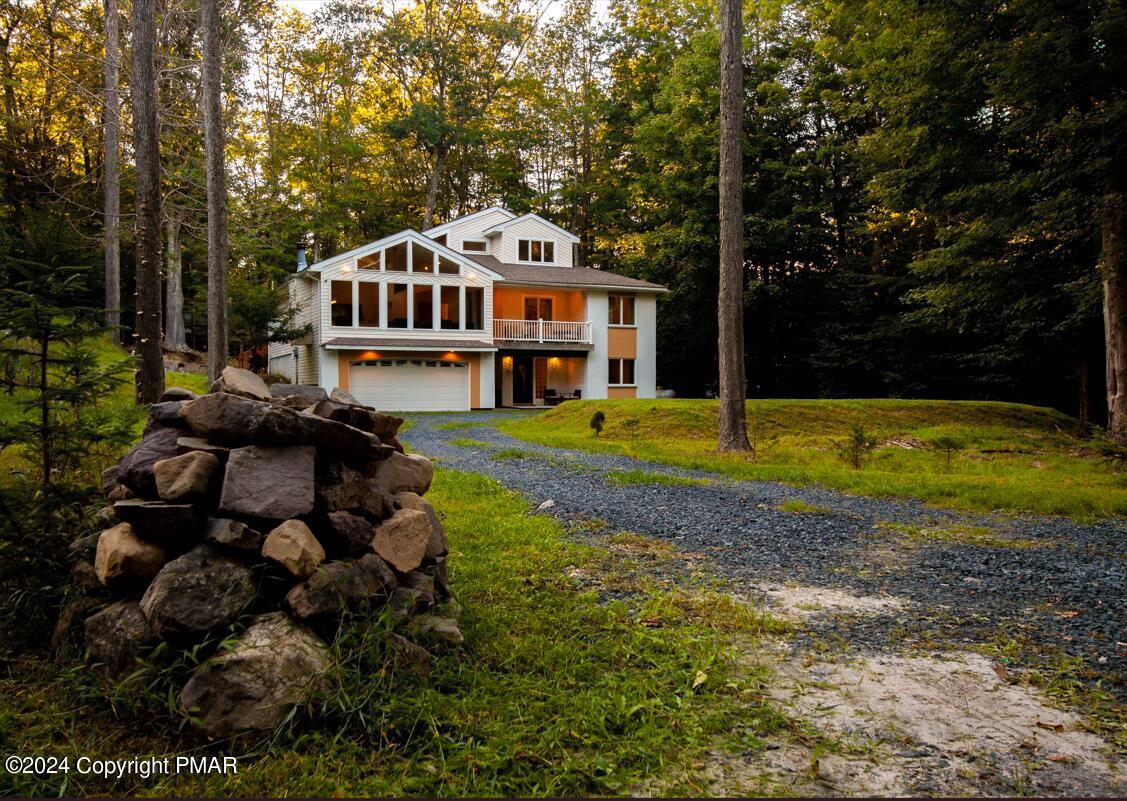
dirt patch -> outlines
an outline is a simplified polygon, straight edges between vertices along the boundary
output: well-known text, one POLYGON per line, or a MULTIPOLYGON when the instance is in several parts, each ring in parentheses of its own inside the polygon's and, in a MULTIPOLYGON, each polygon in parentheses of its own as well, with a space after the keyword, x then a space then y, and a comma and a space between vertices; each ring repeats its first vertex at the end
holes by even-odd
POLYGON ((799 618, 806 618, 823 614, 885 614, 903 609, 907 604, 904 600, 891 596, 860 596, 838 589, 804 585, 780 584, 765 584, 758 587, 779 614, 799 618))
POLYGON ((977 654, 948 654, 932 657, 873 656, 842 663, 787 661, 779 663, 770 696, 797 722, 797 731, 818 732, 814 737, 791 737, 763 751, 719 758, 705 770, 713 792, 791 792, 806 795, 978 795, 983 794, 1120 795, 1127 791, 1124 764, 1105 740, 1086 730, 1081 716, 1048 706, 1037 691, 1004 682, 988 659, 977 654))

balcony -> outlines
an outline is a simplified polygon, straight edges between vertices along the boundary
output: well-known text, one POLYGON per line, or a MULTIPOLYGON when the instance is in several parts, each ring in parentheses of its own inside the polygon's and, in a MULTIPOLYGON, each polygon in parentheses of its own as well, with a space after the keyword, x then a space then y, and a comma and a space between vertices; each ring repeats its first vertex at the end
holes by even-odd
POLYGON ((591 321, 572 322, 568 321, 495 319, 493 321, 493 336, 495 341, 531 343, 572 344, 589 345, 593 343, 591 321))

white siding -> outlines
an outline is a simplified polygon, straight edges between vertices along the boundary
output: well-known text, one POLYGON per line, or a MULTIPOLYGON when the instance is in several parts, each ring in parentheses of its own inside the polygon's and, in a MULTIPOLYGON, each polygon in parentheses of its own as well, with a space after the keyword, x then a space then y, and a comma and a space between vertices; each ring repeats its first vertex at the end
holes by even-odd
POLYGON ((496 402, 495 377, 495 354, 486 352, 480 354, 479 387, 479 393, 478 397, 479 407, 489 409, 495 408, 496 402))
MULTIPOLYGON (((513 214, 497 209, 463 222, 456 220, 451 222, 450 228, 442 227, 437 233, 446 235, 446 245, 456 251, 462 252, 462 241, 466 239, 483 240, 487 239, 482 232, 486 229, 512 218, 513 214)), ((431 236, 434 231, 426 231, 426 235, 431 236)), ((489 255, 497 255, 490 251, 489 255)))
POLYGON ((656 398, 656 295, 649 293, 639 293, 635 298, 635 313, 637 344, 635 368, 636 396, 640 398, 656 398))
POLYGON ((501 261, 507 263, 518 263, 518 239, 529 239, 550 240, 554 242, 555 258, 554 266, 573 267, 572 243, 560 235, 551 227, 533 218, 528 218, 508 226, 500 235, 494 237, 494 255, 501 261))
POLYGON ((607 399, 608 359, 608 326, 609 310, 608 293, 604 290, 589 290, 586 295, 587 305, 586 316, 592 323, 594 349, 588 353, 586 365, 586 375, 584 397, 594 399, 607 399))

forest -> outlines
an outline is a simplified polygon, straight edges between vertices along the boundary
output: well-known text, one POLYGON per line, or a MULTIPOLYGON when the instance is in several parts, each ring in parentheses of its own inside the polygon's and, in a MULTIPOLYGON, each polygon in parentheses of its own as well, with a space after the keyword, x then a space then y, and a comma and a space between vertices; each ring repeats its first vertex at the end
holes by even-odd
MULTIPOLYGON (((744 311, 748 397, 917 397, 1009 400, 1054 406, 1085 421, 1105 422, 1106 349, 1103 301, 1123 294, 1119 284, 1100 288, 1122 259, 1125 101, 1124 13, 1117 3, 1062 0, 773 0, 744 7, 744 311)), ((285 283, 301 241, 314 261, 408 226, 417 228, 495 204, 538 213, 580 235, 580 263, 666 284, 659 312, 659 384, 690 398, 716 393, 719 38, 716 5, 706 0, 573 0, 529 5, 525 0, 295 4, 241 0, 219 3, 231 353, 252 348, 286 332, 285 283)), ((103 305, 107 152, 120 190, 121 318, 134 324, 136 153, 132 123, 129 3, 64 0, 2 0, 0 68, 4 85, 0 246, 6 260, 85 270, 84 305, 103 305), (106 112, 112 102, 120 117, 108 148, 106 112), (116 92, 107 93, 109 62, 121 71, 116 92)), ((200 15, 196 0, 167 0, 157 9, 156 72, 164 348, 204 350, 207 340, 207 237, 200 15)))

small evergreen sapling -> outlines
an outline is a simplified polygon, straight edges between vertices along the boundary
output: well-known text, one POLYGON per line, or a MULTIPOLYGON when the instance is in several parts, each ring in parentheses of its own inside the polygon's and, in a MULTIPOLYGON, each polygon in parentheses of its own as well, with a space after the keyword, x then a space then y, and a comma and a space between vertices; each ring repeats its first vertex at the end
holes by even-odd
POLYGON ((846 440, 834 443, 842 459, 855 469, 861 468, 878 443, 877 439, 869 434, 861 424, 855 424, 846 440))
POLYGON ((964 450, 966 446, 962 440, 956 437, 949 435, 941 435, 931 439, 930 443, 933 448, 945 453, 946 470, 949 472, 951 468, 951 461, 954 453, 964 450))
POLYGON ((606 419, 605 415, 601 410, 595 412, 590 420, 589 425, 595 432, 595 436, 598 437, 603 430, 606 419))

